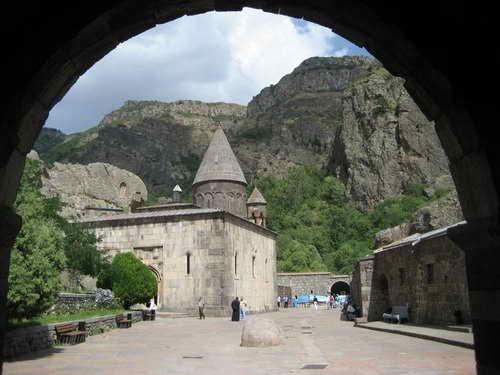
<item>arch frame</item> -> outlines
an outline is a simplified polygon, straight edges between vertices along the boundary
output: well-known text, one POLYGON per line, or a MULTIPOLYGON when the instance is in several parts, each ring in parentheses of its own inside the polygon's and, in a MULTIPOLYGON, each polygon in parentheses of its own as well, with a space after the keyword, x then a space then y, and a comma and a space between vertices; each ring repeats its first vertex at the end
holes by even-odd
MULTIPOLYGON (((269 12, 303 18, 330 28, 340 35, 365 48, 380 60, 392 74, 405 78, 407 90, 428 118, 435 121, 437 131, 450 162, 450 167, 468 225, 449 236, 465 250, 474 324, 478 374, 500 371, 500 359, 485 343, 487 337, 500 334, 500 315, 487 313, 480 307, 489 301, 500 299, 500 282, 496 269, 499 260, 500 236, 497 187, 500 183, 500 153, 496 145, 493 126, 487 124, 496 117, 496 102, 486 94, 491 79, 481 84, 477 78, 463 73, 468 69, 475 71, 495 70, 495 59, 478 62, 462 54, 462 46, 478 40, 483 47, 497 46, 494 38, 496 27, 495 12, 486 5, 465 7, 463 2, 455 3, 453 7, 438 4, 429 11, 419 4, 410 10, 397 2, 375 5, 360 0, 321 2, 310 1, 285 3, 271 0, 249 1, 210 1, 112 0, 105 2, 89 1, 75 9, 60 4, 26 7, 20 2, 10 14, 22 14, 22 21, 12 17, 6 18, 1 26, 4 45, 9 52, 3 62, 9 74, 4 83, 4 92, 9 93, 0 120, 3 135, 0 139, 0 209, 2 225, 0 235, 0 298, 5 301, 6 297, 10 250, 21 224, 13 206, 26 155, 30 150, 50 110, 63 96, 80 75, 121 42, 154 26, 187 15, 199 14, 213 10, 225 11, 240 10, 245 6, 259 8, 269 12), (421 19, 426 19, 426 30, 421 29, 421 19)), ((5 329, 5 307, 0 308, 0 333, 5 329)))

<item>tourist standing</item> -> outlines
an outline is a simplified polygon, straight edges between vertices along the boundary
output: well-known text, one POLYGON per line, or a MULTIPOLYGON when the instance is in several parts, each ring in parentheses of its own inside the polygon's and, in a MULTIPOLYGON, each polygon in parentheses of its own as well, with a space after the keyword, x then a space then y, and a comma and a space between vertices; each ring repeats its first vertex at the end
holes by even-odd
POLYGON ((283 298, 284 306, 284 308, 288 308, 288 297, 286 294, 283 298))
POLYGON ((199 297, 198 305, 199 311, 199 319, 205 319, 204 309, 205 305, 203 298, 204 297, 199 297))
POLYGON ((278 310, 280 309, 281 301, 281 296, 278 295, 277 300, 277 304, 278 310))
POLYGON ((247 310, 247 304, 243 297, 241 297, 240 302, 240 320, 244 320, 246 316, 247 310))
POLYGON ((239 321, 240 315, 240 302, 237 296, 235 298, 231 303, 232 312, 232 316, 231 320, 234 321, 239 321))
POLYGON ((314 296, 313 301, 313 305, 314 303, 315 310, 318 310, 318 300, 316 296, 314 296))

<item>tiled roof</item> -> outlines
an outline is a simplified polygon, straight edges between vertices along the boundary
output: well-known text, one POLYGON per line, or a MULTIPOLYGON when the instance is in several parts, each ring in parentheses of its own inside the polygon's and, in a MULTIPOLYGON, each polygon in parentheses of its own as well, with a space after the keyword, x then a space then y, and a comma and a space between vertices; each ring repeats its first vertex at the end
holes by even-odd
POLYGON ((221 127, 215 132, 194 179, 193 185, 203 182, 220 180, 235 181, 247 184, 245 177, 241 168, 221 127))
POLYGON ((247 201, 247 203, 251 204, 254 203, 265 204, 267 203, 261 192, 255 187, 253 191, 247 201))

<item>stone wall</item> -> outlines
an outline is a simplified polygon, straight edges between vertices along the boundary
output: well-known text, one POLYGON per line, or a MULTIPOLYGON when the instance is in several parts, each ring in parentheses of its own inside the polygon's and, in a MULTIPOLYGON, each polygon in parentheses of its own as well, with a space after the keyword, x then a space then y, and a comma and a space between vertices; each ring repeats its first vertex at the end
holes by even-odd
MULTIPOLYGON (((56 342, 56 337, 55 326, 60 323, 55 324, 50 324, 33 326, 11 330, 6 333, 4 349, 3 354, 5 358, 12 358, 42 350, 51 348, 56 342)), ((109 315, 100 317, 85 319, 87 334, 91 336, 105 332, 110 330, 116 328, 116 315, 109 315)), ((142 311, 132 311, 133 323, 142 321, 142 311)))
POLYGON ((276 309, 275 299, 277 295, 276 282, 276 246, 275 235, 271 232, 245 220, 232 216, 225 222, 226 230, 226 236, 225 285, 230 287, 225 294, 228 298, 224 303, 228 313, 230 302, 234 296, 243 297, 247 303, 249 312, 271 311, 276 309))
POLYGON ((359 262, 354 275, 354 286, 356 290, 353 294, 356 303, 360 305, 364 316, 371 320, 381 320, 381 314, 389 307, 396 305, 409 305, 410 321, 423 324, 456 324, 455 312, 459 310, 464 322, 471 322, 465 267, 465 259, 464 252, 453 243, 444 232, 439 235, 418 241, 407 241, 392 247, 388 247, 374 253, 372 257, 366 258, 359 262))
POLYGON ((351 281, 351 275, 335 275, 329 272, 306 272, 302 273, 277 273, 277 282, 279 286, 283 286, 290 287, 292 295, 297 295, 312 294, 323 294, 321 295, 329 294, 332 286, 337 282, 344 282, 350 285, 351 281))
POLYGON ((59 293, 54 309, 55 312, 75 312, 83 309, 87 309, 96 307, 96 303, 95 301, 96 297, 96 293, 59 293))

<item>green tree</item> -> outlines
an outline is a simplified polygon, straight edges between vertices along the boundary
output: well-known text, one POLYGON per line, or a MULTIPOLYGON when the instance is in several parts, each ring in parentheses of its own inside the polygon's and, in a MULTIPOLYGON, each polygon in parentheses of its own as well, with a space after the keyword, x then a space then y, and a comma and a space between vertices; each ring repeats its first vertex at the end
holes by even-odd
POLYGON ((66 260, 64 252, 64 234, 57 222, 52 215, 52 202, 44 198, 39 191, 41 162, 28 159, 25 167, 15 205, 17 213, 23 217, 23 225, 12 250, 9 276, 8 309, 10 318, 30 318, 42 314, 53 304, 62 286, 58 275, 64 267, 66 260))
POLYGON ((156 279, 152 272, 137 258, 131 253, 120 253, 115 256, 111 265, 111 270, 112 290, 114 294, 122 303, 125 308, 129 308, 132 304, 139 303, 145 303, 157 293, 157 284, 156 279))

